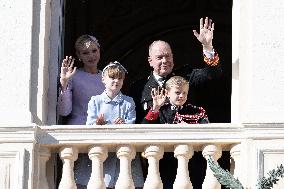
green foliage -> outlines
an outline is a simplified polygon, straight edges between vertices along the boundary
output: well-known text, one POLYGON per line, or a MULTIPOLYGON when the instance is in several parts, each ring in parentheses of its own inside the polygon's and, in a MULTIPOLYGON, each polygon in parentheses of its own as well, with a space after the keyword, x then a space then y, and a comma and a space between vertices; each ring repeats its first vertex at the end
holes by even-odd
MULTIPOLYGON (((228 171, 223 169, 217 164, 213 161, 212 157, 210 156, 208 159, 209 166, 211 170, 212 170, 214 175, 217 179, 219 183, 223 185, 227 188, 234 189, 244 189, 242 185, 239 180, 234 178, 232 174, 228 171)), ((260 179, 257 185, 257 189, 272 189, 273 185, 277 183, 279 177, 284 177, 284 168, 282 164, 279 166, 278 166, 276 170, 274 169, 268 172, 268 178, 263 177, 263 178, 260 179)))
POLYGON ((210 156, 208 160, 209 166, 212 171, 213 171, 214 175, 217 179, 219 183, 223 185, 227 188, 236 189, 244 189, 242 185, 239 180, 234 178, 232 174, 228 171, 223 169, 217 164, 213 161, 212 157, 210 156))
POLYGON ((274 184, 276 184, 279 179, 277 178, 281 177, 282 179, 284 172, 284 168, 282 164, 279 166, 278 166, 276 170, 274 169, 268 172, 268 178, 262 177, 264 178, 260 179, 259 183, 258 181, 257 189, 270 189, 272 188, 274 184))

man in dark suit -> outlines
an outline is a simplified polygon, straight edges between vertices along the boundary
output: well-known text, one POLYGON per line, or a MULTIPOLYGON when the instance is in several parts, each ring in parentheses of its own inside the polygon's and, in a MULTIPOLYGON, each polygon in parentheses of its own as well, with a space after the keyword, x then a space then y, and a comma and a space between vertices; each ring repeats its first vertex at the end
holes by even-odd
POLYGON ((189 65, 185 65, 174 73, 173 70, 174 65, 173 54, 170 46, 167 42, 159 40, 153 42, 149 47, 149 54, 148 61, 153 70, 148 78, 144 78, 133 83, 131 87, 130 94, 133 97, 136 104, 136 115, 137 113, 136 123, 141 123, 141 122, 150 108, 152 107, 152 101, 151 92, 152 88, 163 87, 165 82, 172 76, 177 75, 182 76, 190 82, 190 87, 196 86, 202 83, 207 80, 211 79, 218 76, 221 72, 221 68, 219 64, 219 58, 212 45, 214 25, 211 20, 206 17, 204 23, 202 17, 200 20, 200 30, 199 35, 196 30, 192 30, 197 39, 199 40, 203 47, 205 66, 203 69, 192 69, 189 65))
MULTIPOLYGON (((149 77, 137 81, 132 84, 130 92, 136 104, 136 123, 141 123, 143 119, 153 105, 151 93, 152 88, 164 87, 165 82, 171 77, 175 75, 181 76, 188 80, 190 84, 190 88, 198 85, 207 80, 217 77, 222 74, 218 55, 214 49, 212 44, 214 27, 214 23, 206 17, 205 20, 201 17, 200 22, 200 33, 193 29, 193 33, 203 46, 205 67, 201 69, 192 69, 189 65, 185 65, 174 73, 173 70, 174 65, 173 54, 170 46, 167 42, 159 40, 152 43, 149 47, 149 54, 148 61, 153 70, 149 77)), ((161 176, 165 189, 171 189, 175 178, 176 172, 177 162, 172 153, 165 153, 164 157, 160 161, 160 170, 161 176)), ((205 170, 204 164, 206 168, 206 162, 200 153, 196 153, 194 160, 196 160, 192 168, 198 170, 195 172, 198 176, 195 188, 200 188, 202 183, 201 179, 204 174, 200 169, 205 170)), ((144 164, 144 170, 147 171, 144 164)))

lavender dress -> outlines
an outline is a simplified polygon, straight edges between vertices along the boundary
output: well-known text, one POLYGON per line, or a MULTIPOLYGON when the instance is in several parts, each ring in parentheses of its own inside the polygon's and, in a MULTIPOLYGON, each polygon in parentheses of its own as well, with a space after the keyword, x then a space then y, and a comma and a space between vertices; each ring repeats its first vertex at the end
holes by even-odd
POLYGON ((102 74, 101 70, 98 74, 92 74, 81 70, 77 70, 75 74, 72 78, 68 83, 67 89, 65 91, 61 91, 59 96, 57 105, 58 109, 58 115, 65 116, 69 115, 70 117, 67 122, 68 125, 85 125, 87 116, 88 103, 91 97, 103 93, 105 87, 102 81, 102 74))

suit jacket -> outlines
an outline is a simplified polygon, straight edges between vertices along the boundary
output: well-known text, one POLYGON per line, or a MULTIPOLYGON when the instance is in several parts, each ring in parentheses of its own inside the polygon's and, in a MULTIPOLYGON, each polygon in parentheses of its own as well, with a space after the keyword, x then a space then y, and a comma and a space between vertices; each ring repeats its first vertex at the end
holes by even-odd
MULTIPOLYGON (((129 96, 133 97, 134 100, 136 105, 136 123, 141 123, 148 111, 152 106, 152 102, 151 91, 152 88, 157 88, 159 85, 155 79, 153 75, 153 73, 151 73, 149 77, 141 79, 135 82, 131 85, 130 94, 129 96)), ((181 76, 188 80, 190 84, 190 89, 192 89, 192 87, 197 86, 204 82, 213 78, 217 78, 221 75, 222 71, 220 64, 216 65, 218 66, 211 66, 205 65, 207 66, 201 69, 193 69, 188 65, 186 65, 180 68, 166 77, 166 81, 171 77, 175 75, 181 76)))

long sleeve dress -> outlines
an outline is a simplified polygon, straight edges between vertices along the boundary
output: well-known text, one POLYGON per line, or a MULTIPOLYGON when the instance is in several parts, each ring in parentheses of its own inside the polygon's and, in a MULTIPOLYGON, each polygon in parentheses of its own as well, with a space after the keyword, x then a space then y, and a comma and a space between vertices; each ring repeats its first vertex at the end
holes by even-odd
POLYGON ((75 74, 69 82, 68 81, 67 89, 64 91, 61 90, 58 99, 57 107, 59 115, 64 116, 68 116, 67 125, 85 125, 87 116, 87 109, 88 103, 91 97, 100 94, 104 91, 105 87, 102 81, 102 73, 100 70, 98 74, 92 74, 81 70, 77 70, 75 74))

